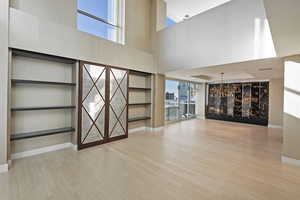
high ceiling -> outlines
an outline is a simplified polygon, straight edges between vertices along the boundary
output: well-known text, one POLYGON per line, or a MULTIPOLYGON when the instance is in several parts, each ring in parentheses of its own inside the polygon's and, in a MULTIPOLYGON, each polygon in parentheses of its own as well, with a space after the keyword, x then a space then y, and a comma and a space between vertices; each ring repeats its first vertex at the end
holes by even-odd
POLYGON ((272 58, 270 59, 264 59, 244 62, 231 64, 222 65, 209 67, 179 70, 166 73, 166 76, 170 78, 189 80, 200 82, 221 81, 221 73, 224 73, 223 78, 228 81, 253 80, 266 80, 279 78, 283 78, 284 70, 283 63, 283 59, 279 58, 272 58))
POLYGON ((208 10, 230 1, 232 0, 164 0, 167 4, 167 16, 174 20, 174 21, 178 22, 182 21, 185 16, 185 15, 189 15, 191 17, 208 10))

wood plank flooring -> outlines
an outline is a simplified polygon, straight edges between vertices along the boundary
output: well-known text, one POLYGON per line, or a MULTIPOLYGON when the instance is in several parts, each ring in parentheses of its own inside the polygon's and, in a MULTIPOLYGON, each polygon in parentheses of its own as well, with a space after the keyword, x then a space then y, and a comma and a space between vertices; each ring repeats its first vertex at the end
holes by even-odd
POLYGON ((208 120, 191 120, 167 125, 164 130, 156 132, 138 132, 129 135, 129 139, 108 144, 78 152, 68 149, 13 161, 12 169, 7 174, 0 174, 0 200, 7 200, 133 200, 283 200, 300 200, 300 168, 281 164, 282 130, 242 124, 208 120))

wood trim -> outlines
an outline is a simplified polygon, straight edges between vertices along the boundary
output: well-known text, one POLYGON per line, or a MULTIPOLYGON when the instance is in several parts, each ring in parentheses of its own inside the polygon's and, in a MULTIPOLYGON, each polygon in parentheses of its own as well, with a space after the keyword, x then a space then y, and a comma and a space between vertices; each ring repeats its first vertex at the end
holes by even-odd
POLYGON ((105 140, 108 140, 109 136, 109 121, 110 117, 109 119, 110 113, 110 67, 107 67, 106 71, 106 75, 105 92, 105 107, 106 105, 105 114, 105 140))
POLYGON ((128 87, 129 90, 135 90, 146 91, 150 91, 153 89, 149 88, 145 88, 133 87, 128 87))
POLYGON ((44 110, 53 110, 68 109, 75 109, 76 107, 77 106, 72 106, 73 105, 69 106, 56 106, 40 107, 19 107, 11 108, 11 111, 15 112, 16 111, 29 111, 44 110))
MULTIPOLYGON (((114 97, 118 89, 120 89, 123 97, 125 98, 126 102, 126 104, 123 109, 119 117, 117 115, 114 110, 113 107, 111 108, 113 112, 116 117, 118 122, 117 122, 112 129, 111 132, 108 132, 108 138, 111 139, 111 135, 114 129, 117 124, 118 123, 120 123, 121 126, 127 136, 128 136, 128 109, 129 95, 128 91, 129 79, 129 71, 127 70, 114 67, 109 67, 109 70, 113 76, 113 77, 116 82, 117 80, 112 70, 113 69, 121 70, 125 71, 125 73, 120 82, 119 84, 117 81, 117 84, 118 85, 116 90, 111 98, 109 96, 109 108, 111 105, 111 101, 114 97), (126 127, 123 127, 123 126, 120 121, 120 116, 124 113, 125 110, 127 113, 126 127), (127 78, 127 98, 123 92, 120 84, 122 84, 125 78, 127 78)), ((109 85, 109 89, 110 91, 110 87, 109 85)), ((113 138, 115 138, 114 136, 113 138)))
POLYGON ((85 145, 81 144, 82 130, 82 91, 83 67, 84 63, 80 61, 79 64, 79 72, 78 77, 79 82, 78 93, 78 126, 78 135, 77 140, 78 150, 80 150, 84 148, 84 146, 85 145))
MULTIPOLYGON (((91 62, 80 61, 79 70, 79 83, 78 106, 79 107, 78 114, 78 140, 77 138, 78 146, 78 150, 82 150, 82 149, 99 145, 118 140, 128 138, 128 123, 129 91, 128 87, 129 85, 129 70, 123 68, 106 65, 99 64, 91 62), (97 141, 86 144, 82 144, 81 138, 82 136, 82 112, 83 102, 82 98, 83 98, 82 94, 83 80, 83 71, 86 64, 94 65, 98 66, 105 67, 105 72, 102 72, 102 74, 105 73, 105 87, 104 104, 105 110, 104 135, 104 139, 100 141, 97 141), (126 76, 127 78, 127 94, 124 94, 123 90, 122 92, 123 97, 124 96, 126 100, 126 104, 123 110, 122 109, 122 113, 126 111, 127 113, 126 127, 121 126, 125 130, 125 135, 110 138, 109 128, 110 106, 110 100, 111 102, 110 93, 110 74, 112 70, 113 69, 123 70, 126 71, 126 72, 122 80, 122 84, 126 76)), ((118 83, 118 87, 122 88, 120 86, 118 83)), ((120 122, 119 118, 118 117, 118 122, 120 122)), ((93 87, 96 85, 94 83, 93 87)), ((97 88, 96 89, 99 91, 97 88)))
POLYGON ((76 83, 71 83, 61 82, 45 81, 32 80, 16 79, 11 79, 11 82, 14 84, 38 84, 51 85, 55 85, 70 86, 76 86, 76 83))
POLYGON ((127 74, 127 108, 126 112, 127 110, 126 123, 126 135, 128 139, 129 129, 128 131, 129 127, 128 123, 129 115, 129 82, 130 76, 129 78, 130 72, 128 69, 127 74))

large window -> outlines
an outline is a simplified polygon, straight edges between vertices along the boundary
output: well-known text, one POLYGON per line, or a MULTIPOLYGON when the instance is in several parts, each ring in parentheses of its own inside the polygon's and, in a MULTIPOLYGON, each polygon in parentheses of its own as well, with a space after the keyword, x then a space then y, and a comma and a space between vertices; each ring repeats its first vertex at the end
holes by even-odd
POLYGON ((169 27, 175 24, 176 24, 176 22, 170 18, 168 16, 166 19, 166 25, 165 23, 166 27, 169 27))
POLYGON ((165 109, 166 121, 171 121, 178 120, 179 118, 179 92, 178 90, 179 86, 179 82, 177 81, 170 80, 166 80, 166 84, 165 103, 165 109))
POLYGON ((78 0, 77 19, 77 28, 81 31, 112 41, 124 44, 124 0, 78 0))
POLYGON ((183 119, 187 119, 194 118, 198 115, 197 108, 201 102, 199 100, 199 95, 201 95, 199 91, 199 84, 190 82, 179 81, 173 80, 166 80, 165 104, 165 117, 166 121, 174 121, 183 119))

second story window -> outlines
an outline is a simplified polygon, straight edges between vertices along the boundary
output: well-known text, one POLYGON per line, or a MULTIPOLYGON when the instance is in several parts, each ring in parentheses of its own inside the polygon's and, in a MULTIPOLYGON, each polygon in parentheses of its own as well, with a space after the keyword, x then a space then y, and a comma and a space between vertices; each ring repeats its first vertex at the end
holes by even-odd
POLYGON ((123 44, 124 44, 124 1, 126 0, 78 0, 77 15, 77 26, 78 30, 109 40, 123 44))
POLYGON ((168 27, 172 26, 172 25, 176 24, 176 22, 170 18, 168 17, 166 18, 166 22, 165 26, 168 27))

